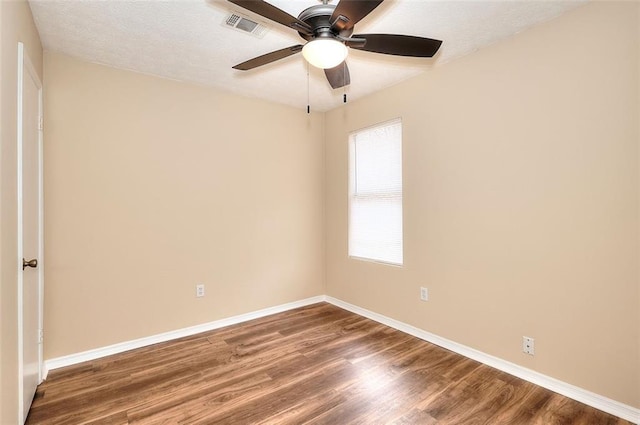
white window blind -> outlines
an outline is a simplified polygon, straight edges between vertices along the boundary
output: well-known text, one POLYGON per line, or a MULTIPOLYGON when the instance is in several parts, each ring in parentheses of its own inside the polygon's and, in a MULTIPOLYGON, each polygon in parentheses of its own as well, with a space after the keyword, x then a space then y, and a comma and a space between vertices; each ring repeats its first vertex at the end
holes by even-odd
POLYGON ((400 119, 352 133, 350 140, 350 191, 349 214, 349 256, 399 265, 403 264, 402 179, 402 127, 400 119))

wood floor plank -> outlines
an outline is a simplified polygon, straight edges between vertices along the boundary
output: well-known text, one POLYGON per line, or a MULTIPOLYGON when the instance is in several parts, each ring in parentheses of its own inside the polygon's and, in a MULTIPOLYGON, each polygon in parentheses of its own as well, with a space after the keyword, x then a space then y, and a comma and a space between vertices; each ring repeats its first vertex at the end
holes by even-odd
POLYGON ((630 423, 401 332, 326 303, 320 303, 293 310, 53 371, 38 388, 27 422, 31 425, 128 425, 289 424, 293 425, 346 424, 446 425, 453 424, 626 425, 630 423))

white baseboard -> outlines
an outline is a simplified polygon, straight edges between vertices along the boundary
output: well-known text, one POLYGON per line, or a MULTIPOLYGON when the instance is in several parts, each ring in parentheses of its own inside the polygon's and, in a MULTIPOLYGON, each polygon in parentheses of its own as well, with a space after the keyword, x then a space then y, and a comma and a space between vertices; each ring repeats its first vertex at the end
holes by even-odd
POLYGON ((325 301, 339 307, 442 347, 555 392, 595 408, 640 425, 640 409, 616 401, 526 368, 482 352, 388 317, 329 296, 322 295, 227 318, 203 324, 134 340, 57 358, 46 360, 44 366, 43 377, 51 370, 84 362, 138 348, 240 323, 297 308, 325 301))
POLYGON ((640 409, 630 406, 567 383, 518 365, 482 352, 431 333, 388 317, 329 296, 327 296, 325 301, 339 307, 388 326, 437 345, 512 375, 540 386, 567 397, 634 423, 640 424, 640 409))
POLYGON ((56 358, 45 360, 43 376, 46 376, 50 370, 68 366, 139 348, 212 330, 244 322, 301 307, 325 301, 326 297, 322 295, 243 314, 203 324, 129 341, 56 358))

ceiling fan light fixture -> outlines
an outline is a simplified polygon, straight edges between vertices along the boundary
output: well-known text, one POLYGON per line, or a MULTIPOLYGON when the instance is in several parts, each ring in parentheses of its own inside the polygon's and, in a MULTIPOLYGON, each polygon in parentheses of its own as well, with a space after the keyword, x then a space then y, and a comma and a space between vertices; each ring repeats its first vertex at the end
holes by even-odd
POLYGON ((326 69, 334 68, 345 60, 348 54, 348 48, 341 42, 332 38, 318 38, 308 42, 302 49, 302 53, 305 59, 312 65, 319 68, 326 69))

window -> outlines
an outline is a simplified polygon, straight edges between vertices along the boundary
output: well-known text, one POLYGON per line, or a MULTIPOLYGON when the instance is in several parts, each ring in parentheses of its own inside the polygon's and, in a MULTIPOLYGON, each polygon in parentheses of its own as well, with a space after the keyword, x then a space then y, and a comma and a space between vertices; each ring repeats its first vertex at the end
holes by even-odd
POLYGON ((402 180, 402 125, 399 119, 352 133, 350 139, 349 242, 349 256, 398 265, 403 264, 402 180))

